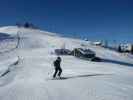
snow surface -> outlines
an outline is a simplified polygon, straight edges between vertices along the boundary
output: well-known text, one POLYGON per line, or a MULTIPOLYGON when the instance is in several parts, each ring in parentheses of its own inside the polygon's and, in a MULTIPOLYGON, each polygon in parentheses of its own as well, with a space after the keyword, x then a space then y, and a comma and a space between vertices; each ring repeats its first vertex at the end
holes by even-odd
MULTIPOLYGON (((14 26, 4 27, 0 28, 0 32, 9 34, 14 35, 19 34, 20 38, 20 42, 18 48, 9 52, 4 53, 0 54, 0 96, 0 100, 133 100, 133 60, 131 56, 123 55, 114 51, 100 47, 93 46, 86 42, 86 41, 61 37, 57 34, 39 30, 27 29, 22 28, 18 28, 14 26), (53 62, 57 57, 54 53, 54 49, 63 47, 73 50, 73 48, 78 47, 88 48, 96 52, 96 55, 104 60, 101 62, 92 62, 76 58, 72 56, 61 56, 62 60, 62 64, 63 72, 62 76, 66 78, 59 80, 51 80, 54 71, 53 62), (7 69, 9 72, 2 76, 1 76, 7 69)), ((15 43, 11 43, 12 45, 16 45, 15 43)))

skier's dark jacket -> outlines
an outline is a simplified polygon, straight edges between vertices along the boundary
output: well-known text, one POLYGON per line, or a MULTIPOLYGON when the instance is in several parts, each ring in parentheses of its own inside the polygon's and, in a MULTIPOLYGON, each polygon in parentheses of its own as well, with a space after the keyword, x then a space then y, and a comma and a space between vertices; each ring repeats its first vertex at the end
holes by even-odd
POLYGON ((55 68, 60 68, 60 62, 62 61, 58 59, 54 61, 54 64, 55 68))

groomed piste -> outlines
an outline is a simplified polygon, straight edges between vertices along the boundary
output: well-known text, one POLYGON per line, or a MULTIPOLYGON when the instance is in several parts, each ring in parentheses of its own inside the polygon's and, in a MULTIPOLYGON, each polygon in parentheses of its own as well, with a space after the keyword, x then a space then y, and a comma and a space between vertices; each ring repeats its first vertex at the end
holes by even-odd
MULTIPOLYGON (((114 51, 101 47, 91 45, 86 41, 78 39, 63 37, 58 34, 35 29, 19 28, 15 26, 0 27, 0 32, 3 33, 8 34, 14 37, 19 36, 20 39, 18 47, 10 52, 2 53, 0 55, 0 100, 133 100, 133 59, 127 55, 124 55, 114 51), (51 80, 54 70, 53 62, 57 56, 54 52, 54 50, 60 48, 65 45, 65 48, 71 50, 74 48, 81 48, 83 45, 94 51, 98 57, 102 58, 104 60, 100 62, 89 61, 82 59, 80 59, 70 55, 65 56, 61 56, 62 60, 61 65, 63 69, 63 73, 62 75, 63 79, 59 80, 51 80), (5 73, 8 69, 9 71, 5 73)), ((17 44, 17 40, 12 41, 9 49, 13 47, 17 44)), ((4 41, 9 43, 11 41, 4 41)))

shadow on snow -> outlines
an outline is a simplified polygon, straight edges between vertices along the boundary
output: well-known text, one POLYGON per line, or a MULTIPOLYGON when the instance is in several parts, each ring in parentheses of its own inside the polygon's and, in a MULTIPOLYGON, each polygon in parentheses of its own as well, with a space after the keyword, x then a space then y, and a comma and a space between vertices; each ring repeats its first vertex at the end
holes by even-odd
POLYGON ((130 67, 133 67, 133 64, 126 62, 120 61, 109 59, 102 59, 103 62, 111 63, 116 64, 122 65, 130 67))
POLYGON ((79 78, 88 77, 99 76, 108 75, 112 75, 110 74, 87 74, 85 75, 81 75, 71 76, 58 78, 52 79, 53 80, 61 80, 70 79, 79 78))

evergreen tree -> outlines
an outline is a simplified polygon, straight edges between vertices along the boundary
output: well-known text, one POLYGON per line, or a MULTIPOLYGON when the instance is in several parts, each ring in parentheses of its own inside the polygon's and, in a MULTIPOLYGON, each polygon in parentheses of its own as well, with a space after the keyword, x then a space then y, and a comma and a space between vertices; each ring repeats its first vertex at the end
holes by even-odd
POLYGON ((27 21, 24 25, 25 28, 29 28, 30 26, 30 25, 27 21))
POLYGON ((122 52, 121 47, 119 44, 118 48, 118 52, 122 52))
POLYGON ((132 55, 133 53, 133 45, 132 43, 131 50, 132 55))

